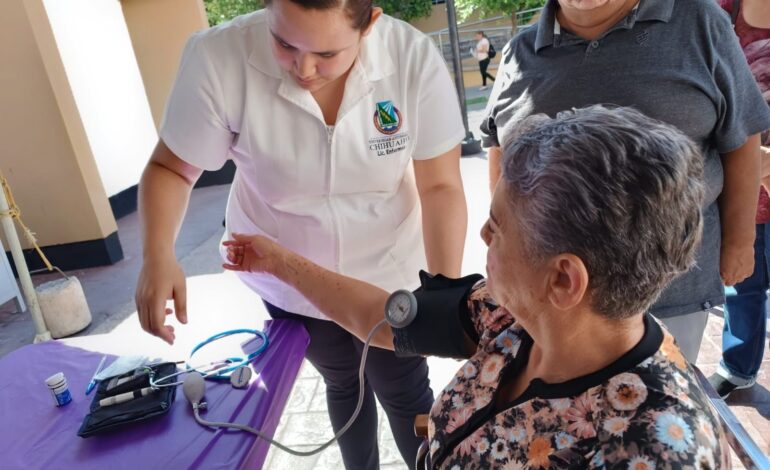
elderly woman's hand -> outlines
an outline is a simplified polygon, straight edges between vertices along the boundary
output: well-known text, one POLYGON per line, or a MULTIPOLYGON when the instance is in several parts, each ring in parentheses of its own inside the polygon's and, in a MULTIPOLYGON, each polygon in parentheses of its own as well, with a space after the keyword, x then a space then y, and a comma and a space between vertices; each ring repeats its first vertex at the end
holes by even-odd
POLYGON ((224 240, 223 244, 227 250, 227 263, 223 264, 224 269, 245 272, 261 272, 275 274, 283 266, 287 250, 268 238, 258 235, 248 235, 232 233, 233 240, 224 240))

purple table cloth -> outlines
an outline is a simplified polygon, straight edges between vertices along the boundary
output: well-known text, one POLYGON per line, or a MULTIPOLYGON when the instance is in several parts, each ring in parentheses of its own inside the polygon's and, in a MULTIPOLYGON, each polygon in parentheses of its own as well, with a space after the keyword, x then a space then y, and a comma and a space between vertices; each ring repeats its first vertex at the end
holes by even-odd
MULTIPOLYGON (((164 468, 261 468, 269 447, 263 441, 248 433, 203 428, 194 421, 191 408, 179 387, 170 412, 163 416, 110 433, 85 439, 76 435, 94 395, 84 397, 83 393, 102 354, 68 346, 55 341, 22 347, 0 360, 0 466, 3 470, 40 468, 53 469, 126 468, 146 470, 164 468), (44 382, 47 377, 60 371, 65 373, 73 399, 72 403, 60 408, 55 407, 51 395, 44 382)), ((247 389, 237 390, 226 384, 207 382, 206 397, 209 408, 201 415, 211 421, 229 421, 248 424, 273 435, 302 362, 309 338, 300 322, 284 319, 265 323, 270 346, 251 364, 256 378, 247 389)))

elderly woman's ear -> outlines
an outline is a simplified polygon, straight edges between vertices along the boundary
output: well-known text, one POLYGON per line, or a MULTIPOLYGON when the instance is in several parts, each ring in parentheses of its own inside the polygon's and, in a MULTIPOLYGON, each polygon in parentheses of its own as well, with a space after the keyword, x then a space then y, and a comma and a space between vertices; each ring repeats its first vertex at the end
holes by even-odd
POLYGON ((561 254, 552 258, 548 264, 547 291, 548 301, 556 308, 564 311, 586 306, 589 301, 587 294, 589 279, 587 270, 582 260, 573 254, 561 254))

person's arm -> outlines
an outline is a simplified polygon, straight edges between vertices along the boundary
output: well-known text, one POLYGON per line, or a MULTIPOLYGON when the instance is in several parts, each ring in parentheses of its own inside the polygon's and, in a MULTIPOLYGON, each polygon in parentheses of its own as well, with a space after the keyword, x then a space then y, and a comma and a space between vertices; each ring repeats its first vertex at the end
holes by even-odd
POLYGON ((770 147, 766 146, 762 146, 760 149, 761 159, 761 182, 765 189, 770 193, 770 175, 770 147))
POLYGON ((719 198, 722 238, 720 257, 720 273, 725 285, 735 285, 752 274, 754 267, 754 258, 755 220, 760 180, 760 136, 756 134, 749 137, 743 145, 735 150, 722 155, 722 162, 724 170, 724 186, 719 198))
POLYGON ((742 0, 741 13, 746 23, 755 28, 766 29, 770 28, 770 3, 765 0, 742 0))
POLYGON ((422 222, 424 243, 429 272, 455 278, 460 276, 467 225, 467 208, 460 171, 460 146, 458 145, 449 151, 435 158, 414 161, 416 183, 422 208, 422 222))
POLYGON ((165 306, 167 299, 173 299, 176 317, 182 323, 187 323, 186 300, 186 283, 185 276, 175 257, 174 246, 189 200, 190 193, 202 170, 183 161, 170 150, 161 139, 157 145, 143 173, 139 186, 139 212, 142 228, 143 250, 143 263, 137 284, 135 298, 139 319, 143 329, 171 344, 175 338, 173 327, 165 324, 165 318, 168 312, 165 306))
MULTIPOLYGON (((435 355, 443 357, 468 358, 474 353, 483 329, 504 327, 510 324, 511 317, 504 309, 490 310, 490 302, 480 275, 472 275, 457 279, 421 273, 421 286, 415 293, 418 305, 418 315, 406 328, 394 330, 385 322, 372 338, 371 345, 409 355, 435 355)), ((294 288, 327 317, 364 342, 375 326, 384 319, 386 302, 390 294, 375 286, 328 270, 260 235, 246 235, 233 233, 231 240, 224 241, 227 261, 222 267, 232 271, 268 273, 294 288)))
POLYGON ((489 184, 490 194, 494 194, 495 188, 501 176, 501 167, 502 151, 500 147, 494 146, 496 147, 490 147, 487 152, 489 168, 489 184))
MULTIPOLYGON (((236 271, 269 273, 297 290, 320 311, 345 329, 364 341, 374 326, 384 318, 385 305, 389 293, 373 285, 328 270, 262 236, 250 236, 233 233, 233 240, 223 242, 227 249, 228 262, 222 266, 226 269, 236 271)), ((390 325, 385 324, 378 331, 371 344, 378 347, 393 350, 393 333, 390 325)))

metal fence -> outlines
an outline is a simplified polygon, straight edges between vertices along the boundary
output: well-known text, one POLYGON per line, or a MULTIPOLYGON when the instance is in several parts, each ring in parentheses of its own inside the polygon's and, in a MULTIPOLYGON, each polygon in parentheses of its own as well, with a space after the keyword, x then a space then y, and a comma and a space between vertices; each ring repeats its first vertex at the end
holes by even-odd
MULTIPOLYGON (((461 56, 464 71, 471 71, 477 69, 478 65, 470 52, 475 49, 476 41, 474 36, 476 32, 483 31, 498 53, 498 59, 502 50, 513 36, 512 25, 509 17, 499 16, 490 18, 468 22, 458 25, 458 31, 461 56), (498 25, 502 21, 509 23, 504 26, 498 25)), ((452 57, 448 28, 444 28, 427 34, 434 40, 447 63, 451 63, 452 57)), ((520 11, 516 13, 517 20, 520 24, 517 29, 517 35, 533 25, 520 23, 530 19, 540 11, 543 7, 520 11)), ((496 68, 496 60, 491 64, 490 68, 496 68)))

